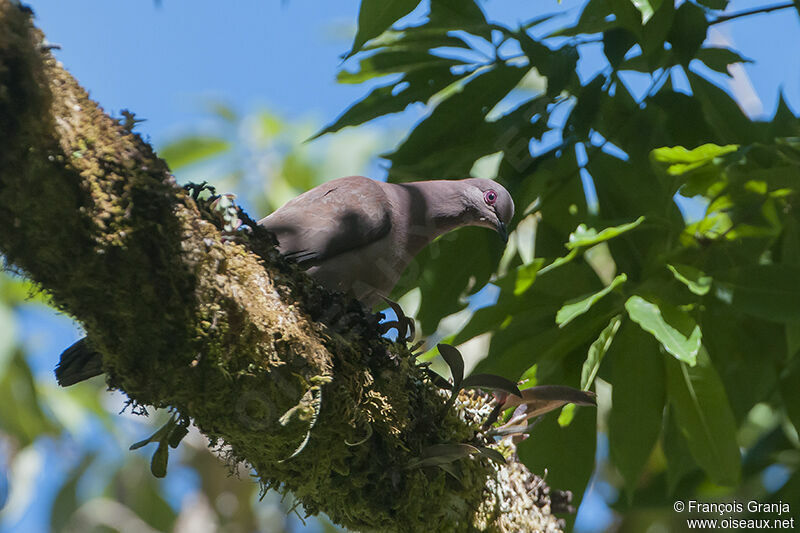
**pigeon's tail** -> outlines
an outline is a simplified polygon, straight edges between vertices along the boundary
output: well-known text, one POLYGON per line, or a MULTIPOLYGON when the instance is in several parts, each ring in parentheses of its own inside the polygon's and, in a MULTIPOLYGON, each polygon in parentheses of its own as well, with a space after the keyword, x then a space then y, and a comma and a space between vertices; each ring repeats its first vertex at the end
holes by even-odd
POLYGON ((56 379, 60 386, 66 387, 98 375, 103 374, 102 359, 99 353, 95 351, 90 347, 86 338, 84 337, 62 352, 59 362, 55 370, 56 379))

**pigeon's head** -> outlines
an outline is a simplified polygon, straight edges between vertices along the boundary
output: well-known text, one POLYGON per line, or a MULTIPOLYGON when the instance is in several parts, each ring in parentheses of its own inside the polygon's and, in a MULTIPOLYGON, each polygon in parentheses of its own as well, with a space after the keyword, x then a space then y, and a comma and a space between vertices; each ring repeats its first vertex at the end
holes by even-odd
POLYGON ((466 179, 467 185, 466 196, 475 217, 474 224, 495 229, 502 238, 507 242, 508 234, 507 227, 514 215, 514 203, 508 191, 501 185, 493 180, 477 178, 466 179))

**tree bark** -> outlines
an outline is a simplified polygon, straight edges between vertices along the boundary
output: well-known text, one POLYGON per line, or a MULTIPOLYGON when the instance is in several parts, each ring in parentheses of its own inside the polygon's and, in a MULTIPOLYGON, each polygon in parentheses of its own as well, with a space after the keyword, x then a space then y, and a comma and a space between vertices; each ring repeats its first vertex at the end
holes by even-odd
POLYGON ((461 394, 453 409, 445 406, 446 395, 430 382, 402 344, 388 342, 377 330, 377 319, 357 303, 323 290, 277 254, 270 236, 258 228, 226 236, 213 215, 176 184, 166 165, 140 137, 102 111, 42 45, 42 34, 32 26, 29 11, 15 2, 0 0, 0 249, 9 263, 37 282, 50 295, 53 305, 81 321, 93 346, 102 353, 109 386, 123 390, 135 404, 168 407, 186 417, 223 449, 231 461, 251 465, 263 487, 292 492, 310 514, 324 511, 337 523, 361 531, 526 531, 559 529, 560 523, 551 513, 548 487, 516 460, 512 445, 505 444, 506 466, 475 456, 459 460, 460 482, 436 467, 406 468, 430 444, 475 443, 481 422, 493 405, 483 394, 461 394))

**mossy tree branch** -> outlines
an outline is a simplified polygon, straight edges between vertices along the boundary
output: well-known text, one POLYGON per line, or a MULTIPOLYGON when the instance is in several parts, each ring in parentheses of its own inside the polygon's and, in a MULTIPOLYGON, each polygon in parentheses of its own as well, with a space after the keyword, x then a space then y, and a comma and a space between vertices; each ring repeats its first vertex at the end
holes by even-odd
POLYGON ((389 343, 378 334, 376 320, 359 305, 322 290, 277 255, 269 236, 256 229, 238 242, 224 238, 211 218, 175 182, 168 169, 145 142, 103 112, 69 74, 41 47, 42 35, 31 25, 29 12, 8 0, 0 0, 0 249, 9 263, 25 272, 50 294, 54 305, 82 321, 93 346, 103 353, 108 382, 139 404, 174 408, 227 450, 231 459, 252 465, 264 487, 292 491, 310 513, 324 511, 337 523, 359 530, 406 531, 513 531, 558 528, 558 521, 550 514, 547 488, 517 461, 499 467, 480 457, 461 460, 461 483, 435 468, 404 468, 428 445, 447 442, 471 442, 491 403, 482 395, 461 395, 455 409, 445 409, 445 399, 414 364, 404 345, 389 343))

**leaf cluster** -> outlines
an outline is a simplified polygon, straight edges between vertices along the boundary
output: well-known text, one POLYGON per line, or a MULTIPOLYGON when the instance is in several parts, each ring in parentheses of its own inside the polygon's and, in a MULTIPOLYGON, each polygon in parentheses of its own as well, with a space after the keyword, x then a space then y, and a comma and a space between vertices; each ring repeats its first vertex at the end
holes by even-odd
MULTIPOLYGON (((486 232, 463 230, 423 251, 416 274, 400 284, 397 295, 419 286, 422 302, 417 318, 424 334, 435 331, 445 315, 470 312, 468 322, 451 337, 456 345, 485 334, 492 336, 488 355, 475 370, 517 379, 527 371, 541 381, 590 388, 598 379, 609 386, 611 405, 607 428, 612 480, 625 487, 633 503, 664 502, 666 492, 694 496, 708 481, 733 494, 756 484, 755 498, 785 499, 798 479, 800 409, 800 245, 798 203, 800 184, 800 122, 782 98, 773 117, 763 121, 749 118, 724 87, 730 65, 749 61, 740 52, 707 44, 708 28, 731 18, 721 15, 728 1, 588 0, 574 24, 559 27, 557 17, 539 17, 513 27, 488 20, 477 1, 431 0, 426 20, 403 25, 396 22, 418 8, 418 2, 362 0, 358 33, 339 79, 343 82, 383 81, 317 134, 323 135, 407 109, 411 105, 424 106, 428 113, 393 151, 386 154, 390 181, 474 176, 483 161, 493 162, 491 175, 511 190, 518 211, 508 248, 503 251, 486 232), (776 462, 791 475, 786 487, 773 494, 757 480, 765 467, 776 462), (466 312, 471 295, 489 284, 496 288, 497 300, 466 312), (590 75, 578 75, 580 58, 600 50, 603 58, 590 75)), ((593 470, 597 427, 590 410, 577 410, 570 424, 541 424, 519 451, 532 471, 549 469, 551 485, 581 494, 593 470)))

